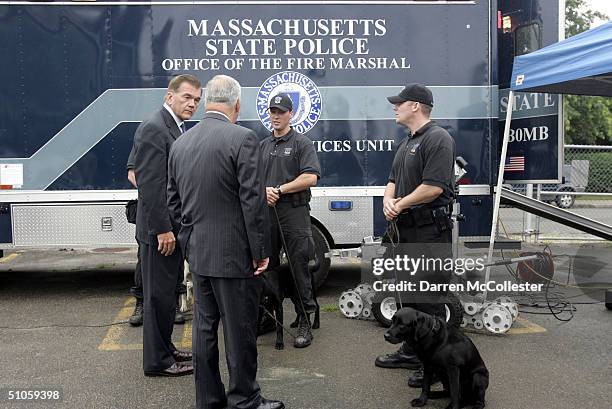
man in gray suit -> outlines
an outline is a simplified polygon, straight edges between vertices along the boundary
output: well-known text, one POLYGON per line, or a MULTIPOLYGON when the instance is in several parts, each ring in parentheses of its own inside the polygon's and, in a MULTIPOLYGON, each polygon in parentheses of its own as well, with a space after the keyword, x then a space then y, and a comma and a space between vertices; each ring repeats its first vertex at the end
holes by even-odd
POLYGON ((137 176, 138 200, 136 223, 136 233, 142 266, 144 299, 143 358, 144 372, 146 376, 181 376, 193 373, 192 365, 184 362, 192 359, 191 353, 176 350, 171 340, 176 303, 176 285, 183 261, 180 249, 175 251, 175 235, 178 231, 179 225, 172 222, 166 200, 167 176, 167 162, 171 146, 184 131, 184 121, 190 119, 197 109, 201 96, 201 83, 196 77, 189 75, 179 75, 170 81, 165 98, 164 106, 149 119, 139 126, 134 137, 134 171, 137 176))
POLYGON ((193 343, 197 408, 266 409, 283 409, 283 402, 263 399, 256 379, 257 365, 256 331, 257 327, 258 305, 262 284, 258 275, 266 269, 269 261, 269 226, 262 164, 258 139, 254 131, 235 125, 240 109, 240 84, 230 76, 218 75, 208 82, 205 93, 206 113, 202 121, 175 142, 171 150, 168 166, 168 204, 173 218, 181 224, 178 241, 189 263, 194 283, 194 299, 193 343), (223 324, 224 337, 230 384, 227 393, 219 373, 218 327, 220 319, 223 324))

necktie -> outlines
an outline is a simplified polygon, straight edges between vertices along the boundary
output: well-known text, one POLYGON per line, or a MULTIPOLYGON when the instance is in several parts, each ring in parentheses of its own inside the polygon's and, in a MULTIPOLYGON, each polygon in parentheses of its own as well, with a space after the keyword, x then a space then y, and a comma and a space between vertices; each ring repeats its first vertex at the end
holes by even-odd
POLYGON ((186 132, 185 123, 183 122, 179 127, 179 128, 181 132, 181 134, 185 133, 186 132))

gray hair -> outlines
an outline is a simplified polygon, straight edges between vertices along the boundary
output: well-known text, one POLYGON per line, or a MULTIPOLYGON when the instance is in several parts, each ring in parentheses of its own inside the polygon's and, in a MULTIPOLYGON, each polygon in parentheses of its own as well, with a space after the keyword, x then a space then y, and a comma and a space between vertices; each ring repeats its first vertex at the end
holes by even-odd
POLYGON ((222 103, 229 106, 232 106, 239 100, 241 92, 241 85, 233 78, 226 75, 216 75, 207 83, 205 91, 205 104, 214 103, 222 103))

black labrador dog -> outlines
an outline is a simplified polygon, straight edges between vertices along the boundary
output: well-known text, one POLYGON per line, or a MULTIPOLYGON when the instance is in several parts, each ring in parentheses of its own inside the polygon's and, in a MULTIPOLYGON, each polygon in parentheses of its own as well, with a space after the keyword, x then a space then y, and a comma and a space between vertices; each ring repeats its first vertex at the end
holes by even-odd
MULTIPOLYGON (((266 271, 262 273, 263 277, 263 290, 261 295, 259 304, 258 329, 257 336, 271 332, 275 327, 276 333, 275 349, 280 350, 284 349, 283 321, 283 301, 286 295, 284 287, 289 284, 281 280, 281 274, 291 274, 291 272, 281 268, 266 271), (275 322, 274 326, 265 323, 275 322)), ((316 296, 314 285, 314 277, 311 277, 313 284, 313 296, 316 306, 314 318, 310 328, 317 329, 320 327, 320 308, 316 296)), ((318 267, 315 262, 314 266, 309 266, 309 270, 311 274, 318 267)), ((294 328, 298 326, 299 317, 289 327, 294 328)))
POLYGON ((280 279, 279 271, 275 269, 262 273, 263 287, 259 303, 258 328, 257 336, 270 332, 266 323, 276 322, 272 327, 276 329, 276 336, 275 349, 280 350, 284 349, 283 322, 283 303, 284 297, 283 290, 280 279))
POLYGON ((411 345, 424 367, 424 380, 420 397, 412 400, 411 405, 415 407, 424 406, 429 398, 451 397, 451 401, 446 409, 459 409, 472 404, 474 409, 481 409, 485 407, 485 392, 489 383, 489 373, 477 349, 470 339, 458 329, 448 328, 442 320, 411 308, 402 308, 394 315, 391 326, 385 334, 385 340, 393 344, 397 344, 404 341, 411 345), (430 391, 432 379, 434 373, 438 376, 444 387, 443 391, 430 391))

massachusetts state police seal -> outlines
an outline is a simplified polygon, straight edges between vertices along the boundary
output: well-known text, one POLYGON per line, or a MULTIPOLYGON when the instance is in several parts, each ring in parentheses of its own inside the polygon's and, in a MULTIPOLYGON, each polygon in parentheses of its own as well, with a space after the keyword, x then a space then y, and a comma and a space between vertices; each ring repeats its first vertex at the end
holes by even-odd
POLYGON ((291 98, 293 106, 293 116, 289 124, 298 132, 304 134, 314 127, 320 117, 322 109, 322 100, 320 92, 315 83, 309 78, 301 73, 290 71, 283 71, 270 76, 262 85, 259 90, 257 96, 256 107, 259 119, 268 130, 272 131, 272 127, 268 108, 270 102, 273 97, 280 93, 285 93, 291 98))

